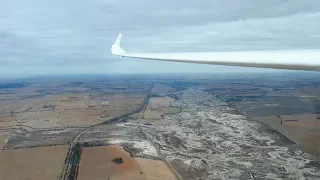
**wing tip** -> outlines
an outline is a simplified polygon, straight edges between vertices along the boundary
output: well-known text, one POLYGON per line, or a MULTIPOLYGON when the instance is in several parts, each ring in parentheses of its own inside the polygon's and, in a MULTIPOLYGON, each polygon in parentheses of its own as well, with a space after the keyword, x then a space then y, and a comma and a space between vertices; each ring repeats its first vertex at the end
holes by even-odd
POLYGON ((120 56, 125 54, 126 52, 122 49, 121 45, 122 33, 119 33, 116 40, 112 46, 111 49, 112 54, 116 55, 120 55, 120 56))

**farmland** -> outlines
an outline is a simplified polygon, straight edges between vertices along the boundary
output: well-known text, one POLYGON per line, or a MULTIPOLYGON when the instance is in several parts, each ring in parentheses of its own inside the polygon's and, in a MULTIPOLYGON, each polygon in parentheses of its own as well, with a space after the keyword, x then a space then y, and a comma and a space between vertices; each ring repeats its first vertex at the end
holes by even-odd
POLYGON ((58 180, 63 166, 64 160, 69 146, 50 146, 48 147, 30 148, 0 151, 0 179, 5 180, 26 179, 41 180, 45 179, 52 180, 58 180))

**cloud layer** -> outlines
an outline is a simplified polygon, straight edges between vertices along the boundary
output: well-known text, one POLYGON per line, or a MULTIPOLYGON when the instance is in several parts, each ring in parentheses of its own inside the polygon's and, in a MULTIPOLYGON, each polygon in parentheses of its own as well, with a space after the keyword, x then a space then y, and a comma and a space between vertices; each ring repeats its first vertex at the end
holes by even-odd
POLYGON ((210 51, 292 49, 315 49, 320 48, 320 2, 312 0, 270 0, 266 1, 246 0, 201 0, 197 1, 191 0, 176 1, 160 0, 130 0, 126 1, 108 0, 95 0, 87 1, 65 0, 47 1, 36 0, 24 1, 13 0, 5 2, 0 2, 0 75, 18 75, 82 73, 120 73, 179 72, 244 71, 250 70, 246 68, 222 68, 218 66, 180 64, 127 59, 123 60, 110 54, 110 47, 119 32, 124 32, 123 45, 129 51, 152 52, 188 51, 210 51))

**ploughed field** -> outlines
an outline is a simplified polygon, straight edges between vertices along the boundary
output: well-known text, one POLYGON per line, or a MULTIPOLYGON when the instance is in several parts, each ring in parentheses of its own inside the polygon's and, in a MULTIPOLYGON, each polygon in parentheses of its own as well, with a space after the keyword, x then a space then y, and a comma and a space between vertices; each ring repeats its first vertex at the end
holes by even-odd
POLYGON ((65 158, 69 147, 67 146, 47 146, 49 147, 28 148, 20 149, 16 149, 6 150, 0 151, 0 179, 3 180, 45 180, 58 180, 60 176, 64 163, 65 158))
POLYGON ((0 128, 4 128, 18 126, 27 126, 35 128, 49 128, 70 125, 92 125, 132 111, 138 108, 141 104, 147 90, 147 86, 142 82, 133 82, 97 79, 64 79, 66 80, 57 79, 49 80, 39 80, 26 80, 22 82, 7 82, 3 83, 0 89, 0 128))
POLYGON ((92 147, 87 147, 82 149, 80 164, 79 166, 77 179, 80 180, 101 179, 120 180, 132 179, 133 180, 142 180, 171 179, 175 179, 174 175, 162 161, 131 157, 129 153, 124 150, 123 147, 115 145, 108 146, 92 147))

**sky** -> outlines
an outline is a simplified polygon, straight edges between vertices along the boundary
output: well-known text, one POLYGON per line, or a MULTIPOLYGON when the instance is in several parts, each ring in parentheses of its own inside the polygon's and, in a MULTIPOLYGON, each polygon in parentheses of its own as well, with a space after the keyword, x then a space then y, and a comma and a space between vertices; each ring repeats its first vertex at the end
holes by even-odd
MULTIPOLYGON (((270 0, 266 1, 248 0, 151 0, 56 0, 52 1, 34 0, 23 1, 19 0, 0 0, 0 76, 27 76, 49 74, 101 74, 124 73, 129 74, 162 73, 235 72, 260 72, 262 69, 218 66, 212 65, 189 64, 142 60, 123 58, 111 55, 110 48, 119 32, 123 32, 122 47, 129 52, 181 52, 204 51, 231 51, 254 50, 320 49, 320 1, 312 0, 270 0)), ((271 70, 262 70, 268 72, 271 70)))

